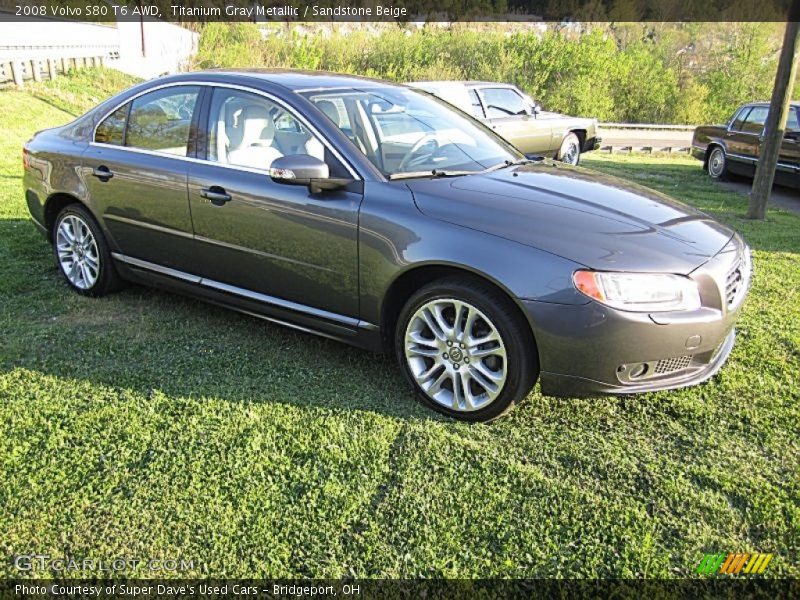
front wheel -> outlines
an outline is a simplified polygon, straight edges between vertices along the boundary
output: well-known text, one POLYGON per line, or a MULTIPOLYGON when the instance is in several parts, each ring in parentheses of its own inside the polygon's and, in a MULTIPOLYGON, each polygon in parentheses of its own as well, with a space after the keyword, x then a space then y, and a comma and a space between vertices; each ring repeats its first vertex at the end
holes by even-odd
POLYGON ((397 358, 406 377, 423 403, 434 410, 464 421, 488 421, 503 415, 528 394, 538 376, 538 357, 530 330, 508 298, 482 282, 457 278, 448 278, 425 286, 407 301, 398 320, 395 342, 397 358))
POLYGON ((562 142, 558 155, 558 160, 571 165, 578 165, 580 161, 581 148, 580 147, 580 141, 577 135, 573 133, 569 133, 562 142))

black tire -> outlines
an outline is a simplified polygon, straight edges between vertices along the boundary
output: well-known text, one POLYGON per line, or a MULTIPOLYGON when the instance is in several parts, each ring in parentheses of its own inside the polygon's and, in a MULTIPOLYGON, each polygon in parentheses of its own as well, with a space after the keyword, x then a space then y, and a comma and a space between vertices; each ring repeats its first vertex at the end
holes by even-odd
POLYGON ((719 146, 713 146, 709 155, 707 165, 707 171, 712 179, 723 181, 729 179, 730 174, 728 168, 728 163, 726 154, 723 148, 719 146))
MULTIPOLYGON (((539 372, 538 352, 528 325, 509 298, 491 286, 477 279, 462 277, 449 277, 426 285, 408 299, 398 318, 395 334, 395 352, 402 371, 421 402, 427 407, 457 419, 467 421, 491 421, 509 412, 517 402, 526 397, 537 380, 539 372), (506 357, 502 362, 505 369, 505 380, 497 396, 485 405, 475 410, 466 409, 456 410, 431 397, 417 381, 406 353, 406 334, 410 323, 420 309, 433 301, 450 299, 468 303, 482 315, 476 319, 474 327, 493 326, 500 337, 506 357), (482 316, 491 320, 490 324, 482 321, 482 316)), ((473 357, 473 365, 461 364, 465 371, 474 369, 476 361, 483 363, 484 359, 473 357)), ((470 356, 469 350, 459 351, 459 355, 470 356)), ((460 368, 451 362, 448 366, 451 370, 460 368)), ((470 358, 462 358, 467 364, 470 358)), ((454 380, 450 384, 451 392, 454 380)), ((440 360, 438 353, 435 360, 440 360)))
POLYGON ((557 159, 568 164, 575 166, 579 165, 581 154, 581 149, 580 140, 575 133, 569 133, 563 140, 558 152, 557 159))
POLYGON ((53 249, 57 266, 63 278, 74 291, 85 296, 99 297, 123 288, 124 283, 115 269, 109 248, 101 229, 92 215, 84 206, 78 203, 72 203, 63 208, 56 217, 52 233, 53 249), (76 219, 86 226, 96 247, 96 259, 97 269, 92 270, 96 275, 91 281, 78 277, 78 284, 75 277, 68 274, 64 264, 59 255, 59 232, 63 224, 67 221, 74 224, 76 219))

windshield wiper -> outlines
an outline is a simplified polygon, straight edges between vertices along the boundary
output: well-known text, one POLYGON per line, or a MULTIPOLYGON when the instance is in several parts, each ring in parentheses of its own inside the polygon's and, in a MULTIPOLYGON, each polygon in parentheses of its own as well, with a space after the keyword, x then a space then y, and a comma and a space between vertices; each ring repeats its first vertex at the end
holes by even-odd
POLYGON ((524 158, 515 161, 509 160, 504 160, 503 162, 488 168, 481 172, 485 173, 490 172, 514 166, 519 166, 532 163, 538 163, 543 161, 541 159, 537 160, 533 159, 524 158))
POLYGON ((455 177, 490 172, 509 167, 541 162, 541 160, 529 159, 525 158, 514 161, 508 160, 480 171, 456 170, 449 170, 435 169, 423 171, 394 173, 388 176, 390 180, 414 178, 435 177, 455 177))
POLYGON ((430 177, 455 177, 474 174, 477 172, 463 170, 459 171, 455 170, 449 170, 433 169, 424 171, 395 173, 388 176, 390 180, 430 177))

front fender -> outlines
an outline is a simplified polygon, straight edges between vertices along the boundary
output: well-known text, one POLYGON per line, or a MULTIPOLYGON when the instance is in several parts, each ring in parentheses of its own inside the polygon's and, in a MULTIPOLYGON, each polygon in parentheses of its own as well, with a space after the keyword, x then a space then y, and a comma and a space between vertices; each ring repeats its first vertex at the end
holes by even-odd
POLYGON ((372 323, 381 323, 382 307, 388 291, 398 278, 419 267, 440 266, 459 268, 489 280, 509 294, 515 301, 526 299, 565 304, 585 304, 587 300, 572 285, 571 274, 580 264, 522 244, 479 231, 428 217, 417 209, 410 191, 396 182, 365 182, 365 197, 359 220, 359 245, 361 318, 372 323))

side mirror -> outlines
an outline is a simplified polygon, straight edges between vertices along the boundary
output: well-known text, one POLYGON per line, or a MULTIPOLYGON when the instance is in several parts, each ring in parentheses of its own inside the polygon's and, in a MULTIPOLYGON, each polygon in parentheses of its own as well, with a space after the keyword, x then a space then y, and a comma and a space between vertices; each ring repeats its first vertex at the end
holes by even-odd
POLYGON ((532 99, 530 95, 526 94, 523 94, 523 98, 526 100, 531 111, 530 115, 536 116, 541 110, 541 106, 537 102, 532 99))
POLYGON ((274 160, 270 166, 269 173, 273 181, 281 184, 308 186, 312 193, 318 193, 323 190, 331 190, 340 188, 350 183, 350 179, 331 178, 328 165, 318 158, 303 154, 283 156, 274 160))
POLYGON ((318 158, 308 155, 288 155, 277 158, 273 161, 270 167, 269 173, 271 178, 277 182, 296 185, 308 185, 309 179, 329 179, 329 169, 328 165, 318 158))

